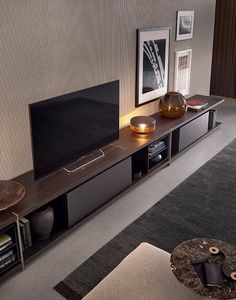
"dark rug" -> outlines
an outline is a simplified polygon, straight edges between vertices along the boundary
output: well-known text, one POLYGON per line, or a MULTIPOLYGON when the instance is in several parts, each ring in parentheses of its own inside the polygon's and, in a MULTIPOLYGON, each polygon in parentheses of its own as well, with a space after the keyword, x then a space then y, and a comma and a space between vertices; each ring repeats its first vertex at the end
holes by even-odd
POLYGON ((170 253, 180 243, 185 240, 198 237, 208 237, 222 240, 236 245, 236 226, 235 222, 236 210, 236 139, 220 152, 161 200, 99 250, 92 256, 62 281, 54 287, 56 290, 67 299, 81 299, 92 289, 110 272, 120 263, 122 259, 126 256, 143 241, 150 243, 170 253))

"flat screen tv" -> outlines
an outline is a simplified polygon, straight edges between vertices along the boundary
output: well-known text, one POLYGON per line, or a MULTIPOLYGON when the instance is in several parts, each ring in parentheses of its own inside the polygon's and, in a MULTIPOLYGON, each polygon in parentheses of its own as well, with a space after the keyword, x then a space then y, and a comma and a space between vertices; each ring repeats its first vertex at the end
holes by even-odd
POLYGON ((35 103, 29 105, 29 109, 31 134, 34 174, 35 180, 47 175, 52 172, 59 169, 84 156, 119 138, 119 80, 107 83, 35 103))

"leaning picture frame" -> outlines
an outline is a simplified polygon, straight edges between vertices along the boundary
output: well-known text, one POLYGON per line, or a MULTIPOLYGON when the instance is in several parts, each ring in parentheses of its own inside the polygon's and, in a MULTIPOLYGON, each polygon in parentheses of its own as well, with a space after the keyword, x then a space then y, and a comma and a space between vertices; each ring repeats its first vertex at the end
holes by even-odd
POLYGON ((160 28, 142 29, 137 29, 137 47, 136 70, 136 99, 135 106, 137 107, 145 104, 158 98, 163 95, 167 92, 168 84, 169 55, 170 43, 170 35, 171 27, 158 27, 160 28))
POLYGON ((193 34, 194 16, 194 11, 177 11, 176 30, 176 41, 184 40, 193 38, 193 34))
POLYGON ((175 62, 174 83, 174 90, 181 93, 184 97, 185 96, 189 94, 190 86, 191 69, 192 53, 192 49, 185 49, 187 50, 183 50, 177 51, 175 53, 175 62))

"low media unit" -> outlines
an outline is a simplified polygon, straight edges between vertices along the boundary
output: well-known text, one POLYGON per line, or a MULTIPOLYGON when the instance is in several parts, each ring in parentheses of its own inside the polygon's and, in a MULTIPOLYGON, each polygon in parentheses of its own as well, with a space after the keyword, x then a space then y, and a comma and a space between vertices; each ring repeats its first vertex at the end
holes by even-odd
POLYGON ((120 130, 118 140, 102 148, 105 154, 103 158, 97 160, 76 172, 70 174, 60 169, 35 182, 33 170, 13 179, 25 185, 26 194, 23 200, 9 210, 0 212, 0 232, 9 234, 14 242, 12 246, 16 259, 13 263, 0 270, 1 280, 18 269, 24 268, 24 264, 36 255, 76 228, 91 215, 110 201, 117 199, 124 193, 128 191, 160 169, 170 165, 172 160, 179 156, 197 141, 205 137, 219 127, 220 123, 215 120, 215 108, 225 100, 219 97, 214 97, 195 95, 198 99, 208 102, 208 106, 204 110, 196 112, 188 111, 183 117, 176 119, 169 119, 162 117, 159 112, 151 116, 156 119, 157 127, 155 131, 146 135, 134 133, 128 126, 120 130), (19 219, 23 217, 29 218, 32 213, 45 205, 49 205, 53 207, 55 214, 55 220, 52 232, 48 239, 40 241, 33 239, 32 247, 23 251, 21 243, 21 237, 19 225, 19 219))

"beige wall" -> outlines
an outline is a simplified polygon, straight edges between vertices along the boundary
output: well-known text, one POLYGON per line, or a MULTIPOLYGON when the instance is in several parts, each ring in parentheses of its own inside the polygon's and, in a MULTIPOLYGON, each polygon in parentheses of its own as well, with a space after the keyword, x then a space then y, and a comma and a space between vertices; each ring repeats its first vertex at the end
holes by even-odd
POLYGON ((191 84, 190 94, 200 93, 209 94, 209 87, 213 31, 215 0, 78 0, 0 0, 0 7, 0 130, 0 179, 10 179, 33 168, 32 164, 28 112, 28 104, 37 101, 120 78, 121 88, 120 122, 121 127, 127 124, 129 117, 138 114, 151 114, 158 110, 158 102, 154 102, 135 109, 135 74, 136 52, 136 29, 163 26, 169 26, 173 27, 171 42, 169 88, 173 88, 173 73, 174 53, 176 49, 192 48, 193 52, 191 84), (176 10, 195 10, 194 40, 175 42, 176 10))

